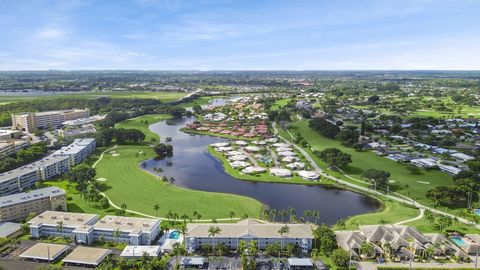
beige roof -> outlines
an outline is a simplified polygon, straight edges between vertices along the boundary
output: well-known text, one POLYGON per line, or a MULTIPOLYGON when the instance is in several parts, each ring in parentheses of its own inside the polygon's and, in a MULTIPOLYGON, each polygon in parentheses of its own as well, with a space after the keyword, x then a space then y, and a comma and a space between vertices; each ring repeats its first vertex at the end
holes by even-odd
POLYGON ((261 223, 248 219, 235 224, 223 223, 191 223, 187 224, 187 236, 192 237, 209 237, 208 229, 212 226, 220 227, 221 231, 216 237, 230 237, 234 238, 241 237, 270 238, 281 238, 281 236, 278 232, 282 226, 287 225, 289 228, 289 233, 283 236, 289 238, 302 238, 313 239, 312 230, 310 226, 305 224, 291 224, 269 223, 261 223))
POLYGON ((46 211, 27 222, 32 226, 36 226, 45 225, 57 226, 58 222, 63 222, 63 227, 79 227, 85 225, 90 225, 98 219, 98 215, 94 214, 74 213, 70 212, 50 211, 46 211))
POLYGON ((49 260, 53 261, 54 260, 61 255, 61 254, 69 249, 69 246, 65 245, 58 244, 42 243, 38 243, 28 249, 20 255, 20 257, 25 258, 44 260, 49 260))
POLYGON ((131 217, 117 216, 113 216, 107 215, 95 224, 94 227, 96 229, 113 231, 118 229, 119 231, 134 233, 138 234, 142 232, 150 232, 154 227, 160 223, 160 219, 142 218, 131 217))
POLYGON ((78 246, 68 255, 62 261, 66 263, 71 263, 91 265, 96 266, 101 263, 104 258, 108 256, 112 251, 108 249, 95 248, 80 246, 78 246))

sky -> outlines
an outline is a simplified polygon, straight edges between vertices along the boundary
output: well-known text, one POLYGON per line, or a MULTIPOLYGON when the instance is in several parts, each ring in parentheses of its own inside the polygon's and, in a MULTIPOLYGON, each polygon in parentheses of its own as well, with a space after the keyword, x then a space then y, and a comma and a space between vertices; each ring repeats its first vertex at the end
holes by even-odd
POLYGON ((129 0, 0 0, 0 70, 43 70, 47 69, 80 70, 124 69, 149 70, 386 70, 480 70, 480 0, 291 0, 129 0))

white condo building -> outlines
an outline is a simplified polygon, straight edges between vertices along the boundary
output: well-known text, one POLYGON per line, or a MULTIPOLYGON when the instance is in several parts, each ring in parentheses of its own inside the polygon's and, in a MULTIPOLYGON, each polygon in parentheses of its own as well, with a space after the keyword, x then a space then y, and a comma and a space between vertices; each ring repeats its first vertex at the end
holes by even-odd
POLYGON ((285 245, 290 243, 297 245, 302 248, 302 251, 306 253, 312 249, 313 236, 311 227, 306 224, 291 224, 269 223, 261 223, 252 219, 247 219, 234 224, 230 223, 190 223, 187 225, 186 244, 188 250, 193 251, 198 249, 204 244, 213 244, 213 240, 208 231, 211 226, 220 227, 220 233, 215 236, 215 243, 222 243, 231 249, 237 249, 238 245, 241 240, 248 242, 253 241, 257 241, 259 249, 265 249, 268 244, 276 243, 285 245), (279 230, 285 225, 289 226, 289 232, 283 236, 279 234, 279 230))

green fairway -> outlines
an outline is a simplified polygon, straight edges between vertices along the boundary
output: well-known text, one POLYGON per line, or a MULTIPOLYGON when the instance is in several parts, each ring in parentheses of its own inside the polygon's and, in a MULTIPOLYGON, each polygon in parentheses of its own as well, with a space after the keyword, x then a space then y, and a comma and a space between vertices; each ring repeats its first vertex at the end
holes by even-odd
POLYGON ((190 101, 183 103, 179 104, 184 108, 187 108, 192 107, 196 105, 207 105, 209 102, 210 101, 216 98, 223 98, 226 96, 201 96, 203 97, 198 97, 190 101))
MULTIPOLYGON (((70 212, 97 214, 101 216, 110 215, 116 215, 114 208, 105 209, 101 209, 98 203, 92 202, 88 202, 80 196, 80 192, 75 189, 74 185, 69 186, 67 180, 59 179, 61 180, 51 180, 41 183, 45 186, 55 186, 65 190, 67 193, 67 210, 70 212)), ((127 216, 135 216, 135 215, 128 213, 127 212, 127 216)))
POLYGON ((161 114, 148 114, 150 115, 145 115, 129 119, 115 125, 116 128, 137 129, 143 132, 146 136, 145 141, 148 142, 155 141, 159 141, 160 139, 159 135, 153 132, 149 129, 149 125, 156 123, 163 120, 171 118, 171 115, 161 114))
POLYGON ((127 209, 137 211, 151 215, 155 215, 154 205, 159 204, 161 209, 158 214, 163 217, 168 211, 172 211, 181 215, 185 214, 191 216, 193 211, 197 211, 202 214, 202 219, 217 218, 229 218, 229 211, 234 211, 237 217, 247 214, 250 217, 259 217, 262 207, 261 203, 253 199, 236 195, 196 191, 178 187, 161 181, 161 179, 145 171, 138 167, 139 162, 148 158, 154 156, 153 148, 146 146, 122 146, 114 150, 118 156, 114 156, 107 152, 97 166, 97 177, 105 178, 104 186, 102 190, 115 204, 120 205, 124 203, 127 205, 127 209), (146 155, 136 155, 142 151, 146 155))
MULTIPOLYGON (((392 183, 393 190, 409 195, 412 198, 426 204, 431 204, 425 197, 426 192, 436 186, 449 185, 453 184, 451 176, 445 173, 437 171, 430 171, 422 170, 422 174, 416 175, 412 174, 402 165, 396 162, 380 156, 368 151, 358 151, 344 146, 339 142, 335 140, 327 138, 310 129, 308 125, 308 120, 292 123, 293 129, 300 133, 304 137, 314 150, 321 150, 333 147, 352 155, 352 163, 344 170, 347 174, 355 178, 360 179, 363 172, 367 169, 374 168, 388 171, 391 175, 391 180, 396 181, 392 183), (431 184, 424 184, 420 182, 428 182, 431 184)), ((324 163, 322 167, 327 167, 324 163)))
POLYGON ((36 99, 47 99, 70 98, 83 98, 90 99, 102 97, 119 98, 126 98, 149 99, 157 99, 163 102, 171 102, 179 99, 187 94, 183 92, 159 92, 137 91, 112 91, 110 92, 96 92, 74 93, 63 94, 49 95, 32 95, 4 96, 0 96, 0 104, 5 103, 3 104, 10 103, 20 101, 26 101, 36 99))
POLYGON ((400 203, 389 200, 383 200, 383 204, 384 206, 383 211, 379 212, 363 214, 349 218, 345 223, 347 229, 356 229, 358 225, 364 225, 379 224, 379 220, 383 220, 389 223, 394 223, 413 218, 419 215, 420 211, 414 208, 400 204, 400 203))

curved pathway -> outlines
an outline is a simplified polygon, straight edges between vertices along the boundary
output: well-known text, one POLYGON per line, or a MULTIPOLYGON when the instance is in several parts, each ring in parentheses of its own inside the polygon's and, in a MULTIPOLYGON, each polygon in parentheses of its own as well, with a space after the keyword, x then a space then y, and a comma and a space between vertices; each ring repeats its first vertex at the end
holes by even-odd
MULTIPOLYGON (((319 167, 313 159, 304 149, 288 140, 278 135, 278 130, 275 123, 273 123, 272 126, 275 135, 276 135, 282 140, 296 148, 311 164, 317 173, 324 177, 334 181, 345 186, 362 192, 366 194, 372 194, 393 200, 406 204, 410 205, 424 211, 427 210, 433 213, 440 215, 446 216, 452 218, 456 218, 460 222, 470 225, 477 229, 480 229, 480 225, 474 222, 458 216, 424 205, 408 197, 395 193, 395 197, 392 193, 386 194, 372 190, 366 187, 355 184, 338 178, 333 176, 326 173, 321 169, 319 167)), ((412 220, 415 220, 422 218, 417 217, 412 220)), ((410 221, 402 221, 402 223, 406 223, 410 221)))

